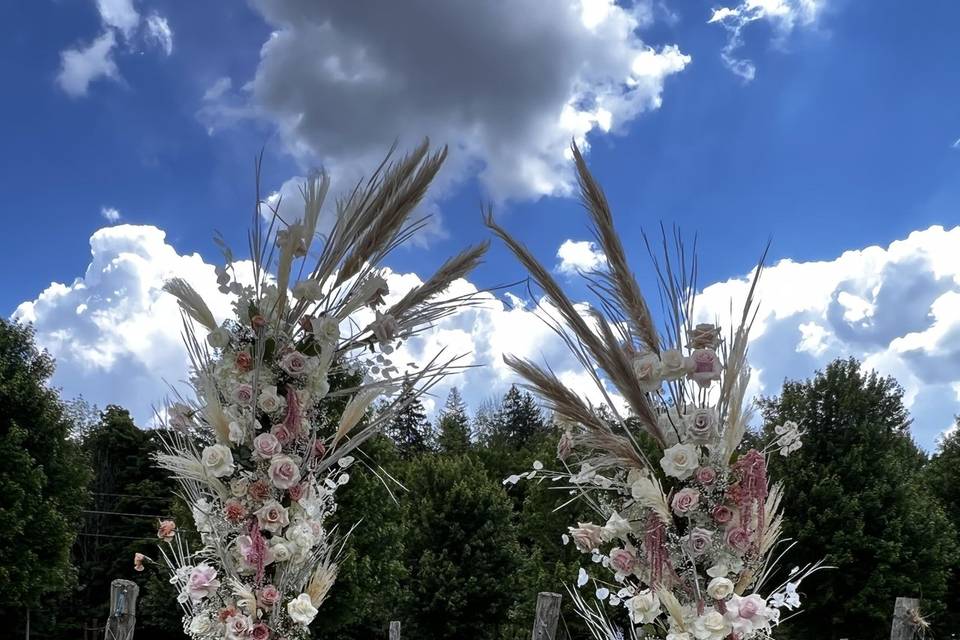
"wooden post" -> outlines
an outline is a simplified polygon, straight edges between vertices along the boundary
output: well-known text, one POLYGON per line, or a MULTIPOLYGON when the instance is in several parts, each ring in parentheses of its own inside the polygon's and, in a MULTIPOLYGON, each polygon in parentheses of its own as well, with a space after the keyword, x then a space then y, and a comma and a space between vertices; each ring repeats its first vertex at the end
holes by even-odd
POLYGON ((558 624, 561 600, 562 598, 560 594, 547 592, 542 592, 538 594, 535 618, 532 635, 532 640, 555 640, 556 632, 558 624))
POLYGON ((391 621, 389 628, 389 640, 400 640, 401 636, 401 625, 399 621, 391 621))
POLYGON ((917 630, 912 613, 918 611, 919 607, 919 600, 915 598, 897 597, 895 603, 894 615, 891 630, 890 640, 912 640, 916 634, 917 630))
POLYGON ((111 583, 109 616, 105 628, 105 640, 133 640, 136 618, 136 601, 138 596, 139 588, 137 584, 129 580, 115 579, 111 583))

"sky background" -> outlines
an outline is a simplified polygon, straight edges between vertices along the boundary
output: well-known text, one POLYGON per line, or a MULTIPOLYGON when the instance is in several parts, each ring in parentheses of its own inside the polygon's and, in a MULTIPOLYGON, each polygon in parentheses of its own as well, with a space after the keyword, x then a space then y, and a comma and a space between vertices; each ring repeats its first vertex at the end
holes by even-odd
MULTIPOLYGON (((751 353, 756 393, 775 394, 785 378, 805 378, 834 357, 851 355, 903 384, 917 442, 929 450, 960 409, 960 44, 956 36, 960 3, 911 4, 892 0, 637 0, 537 0, 366 2, 279 0, 169 2, 149 0, 40 0, 3 6, 0 68, 8 88, 0 108, 4 149, 0 169, 6 242, 0 286, 0 313, 36 325, 38 341, 58 359, 57 386, 96 403, 129 406, 143 424, 185 367, 175 306, 158 290, 167 276, 184 274, 205 287, 220 256, 210 237, 216 228, 239 250, 254 208, 254 157, 264 150, 263 194, 281 193, 292 208, 299 178, 323 165, 341 190, 372 169, 395 140, 406 149, 425 136, 450 147, 450 158, 424 207, 435 216, 430 228, 389 260, 397 274, 427 276, 447 255, 486 236, 479 214, 481 203, 492 203, 499 220, 557 272, 575 298, 587 295, 575 272, 603 262, 589 242, 585 216, 575 198, 567 145, 576 138, 606 192, 641 284, 654 287, 640 232, 675 224, 699 240, 702 317, 725 316, 768 239, 773 241, 751 353)), ((512 379, 499 361, 504 351, 548 360, 574 385, 584 377, 532 314, 524 289, 445 323, 412 352, 413 357, 444 343, 471 352, 477 368, 458 382, 472 406, 506 389, 512 379)), ((464 287, 484 288, 521 279, 520 267, 497 245, 464 287)))

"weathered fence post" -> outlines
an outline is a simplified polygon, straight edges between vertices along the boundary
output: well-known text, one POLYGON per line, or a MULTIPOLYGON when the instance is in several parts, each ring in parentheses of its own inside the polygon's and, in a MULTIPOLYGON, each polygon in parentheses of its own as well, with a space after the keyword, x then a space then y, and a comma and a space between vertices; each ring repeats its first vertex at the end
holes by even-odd
POLYGON ((532 635, 532 640, 555 640, 561 601, 561 595, 556 593, 546 592, 542 592, 538 594, 535 618, 532 635))
POLYGON ((894 615, 891 630, 890 640, 912 640, 917 631, 914 615, 919 610, 919 600, 915 598, 897 597, 895 603, 894 615))
POLYGON ((401 625, 399 621, 391 621, 389 628, 389 640, 400 640, 401 636, 401 625))
POLYGON ((109 615, 105 628, 105 640, 131 640, 134 634, 136 618, 136 601, 138 596, 139 588, 137 584, 128 580, 116 579, 111 582, 110 605, 109 615))

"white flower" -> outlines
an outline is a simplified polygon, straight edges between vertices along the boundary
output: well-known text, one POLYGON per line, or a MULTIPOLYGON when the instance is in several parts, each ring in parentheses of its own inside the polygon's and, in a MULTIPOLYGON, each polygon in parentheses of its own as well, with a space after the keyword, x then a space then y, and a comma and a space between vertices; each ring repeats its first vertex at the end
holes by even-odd
POLYGON ((220 583, 216 569, 207 563, 202 563, 193 567, 187 580, 186 589, 190 599, 195 604, 203 599, 214 595, 219 587, 220 583))
POLYGON ((712 608, 707 608, 702 615, 695 618, 692 624, 692 630, 694 637, 698 640, 724 640, 730 633, 731 628, 724 616, 712 608))
POLYGON ((632 621, 636 624, 645 624, 653 622, 659 616, 661 605, 659 599, 651 589, 645 589, 625 602, 632 621))
POLYGON ((685 441, 700 444, 709 444, 717 437, 719 420, 717 413, 713 408, 698 407, 684 415, 685 431, 685 441))
POLYGON ((293 298, 315 301, 321 300, 324 296, 322 288, 318 280, 312 279, 297 281, 292 290, 293 298))
POLYGON ((660 358, 662 378, 666 380, 676 380, 686 375, 688 368, 688 362, 679 349, 670 349, 662 352, 660 358))
POLYGON ((228 437, 231 442, 238 445, 243 444, 247 439, 248 433, 246 428, 237 421, 233 421, 229 423, 229 432, 228 437))
POLYGON ((746 636, 758 631, 768 631, 770 627, 771 610, 767 608, 765 599, 756 593, 743 597, 734 594, 726 604, 726 612, 725 617, 734 632, 742 636, 746 636))
POLYGON ((661 432, 665 434, 666 441, 668 446, 676 444, 685 438, 685 426, 683 418, 675 406, 671 406, 668 410, 658 415, 658 426, 661 432))
POLYGON ((205 615, 197 615, 190 621, 189 630, 191 634, 199 636, 207 636, 220 635, 221 632, 219 624, 209 617, 205 615))
POLYGON ((733 594, 734 590, 734 585, 732 581, 725 577, 714 577, 709 583, 707 587, 707 593, 713 598, 717 600, 723 600, 733 594))
POLYGON ((270 385, 264 386, 258 398, 258 406, 264 411, 268 413, 273 413, 283 408, 286 402, 284 398, 278 395, 276 385, 270 385))
POLYGON ((709 577, 725 577, 730 574, 738 574, 743 567, 743 561, 731 555, 722 555, 722 557, 716 559, 716 563, 706 570, 709 577))
POLYGON ((274 559, 277 562, 286 562, 291 558, 292 554, 289 544, 285 542, 283 538, 271 538, 271 549, 273 553, 274 559))
POLYGON ((305 522, 301 522, 288 529, 285 535, 286 539, 292 544, 296 545, 300 550, 307 551, 313 547, 316 541, 316 537, 314 534, 313 527, 309 524, 305 522))
POLYGON ((692 640, 692 636, 687 632, 671 632, 666 636, 666 640, 692 640))
POLYGON ((578 587, 583 587, 588 581, 589 577, 586 571, 581 567, 578 572, 578 575, 576 583, 578 587))
POLYGON ((228 346, 232 337, 230 332, 226 329, 222 327, 212 330, 207 336, 207 341, 212 347, 222 349, 228 346))
POLYGON ((284 455, 278 455, 273 457, 270 467, 268 469, 268 475, 275 487, 286 490, 299 483, 301 476, 300 470, 298 465, 291 457, 284 455))
POLYGON ((292 376, 298 377, 307 374, 318 365, 318 359, 314 357, 308 357, 301 353, 296 351, 292 351, 283 356, 280 362, 280 367, 287 373, 292 376))
POLYGON ((699 456, 695 446, 689 443, 674 445, 664 451, 664 457, 660 460, 660 464, 664 472, 669 476, 684 480, 690 477, 699 466, 699 456))
POLYGON ((218 478, 228 476, 232 474, 234 470, 234 460, 230 448, 222 444, 217 444, 205 448, 202 453, 201 457, 202 463, 206 471, 211 475, 218 478))
POLYGON ((610 541, 617 538, 623 538, 633 531, 629 521, 620 516, 617 512, 613 512, 606 523, 601 529, 601 536, 604 541, 610 541))
POLYGON ((253 400, 253 387, 249 384, 243 383, 237 385, 233 390, 232 397, 233 401, 242 406, 249 406, 253 400))
POLYGON ((275 533, 279 533, 283 528, 289 524, 289 519, 288 510, 275 500, 270 500, 254 513, 258 520, 259 526, 261 529, 275 533))
POLYGON ((306 626, 310 624, 318 613, 318 609, 313 606, 310 596, 306 593, 302 593, 287 604, 287 611, 292 620, 302 625, 306 626))
POLYGON ((339 323, 336 318, 328 316, 324 316, 316 318, 311 318, 311 324, 316 341, 322 344, 329 345, 335 344, 339 340, 340 334, 339 323))
POLYGON ((654 352, 647 352, 635 358, 633 365, 634 371, 640 387, 642 391, 650 393, 655 392, 661 388, 661 365, 660 358, 654 352))
POLYGON ((253 624, 252 620, 249 616, 241 614, 235 614, 226 619, 225 623, 226 629, 225 639, 230 640, 247 640, 249 637, 249 632, 253 629, 253 624))

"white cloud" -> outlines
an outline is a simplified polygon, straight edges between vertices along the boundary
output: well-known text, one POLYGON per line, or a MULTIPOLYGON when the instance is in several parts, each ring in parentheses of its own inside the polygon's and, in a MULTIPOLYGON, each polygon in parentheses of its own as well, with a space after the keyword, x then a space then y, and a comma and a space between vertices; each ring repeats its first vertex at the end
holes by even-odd
POLYGON ((604 254, 593 241, 576 241, 568 239, 562 243, 557 252, 556 257, 560 259, 557 270, 566 274, 574 274, 594 270, 604 265, 606 261, 604 254))
POLYGON ((746 82, 752 81, 756 74, 756 67, 753 61, 738 56, 738 52, 744 45, 743 30, 752 23, 763 20, 769 22, 776 32, 776 42, 782 43, 793 30, 799 27, 809 27, 815 25, 825 6, 827 0, 742 0, 738 5, 731 7, 723 7, 715 8, 708 22, 722 25, 728 31, 728 40, 721 53, 721 57, 728 68, 746 82))
POLYGON ((167 20, 155 12, 146 19, 146 40, 162 50, 168 56, 172 54, 173 48, 173 33, 167 20))
POLYGON ((113 30, 107 30, 85 48, 69 49, 61 52, 61 64, 57 79, 59 85, 70 97, 78 97, 86 95, 91 82, 100 78, 119 79, 118 71, 112 55, 116 42, 113 30))
POLYGON ((220 98, 228 91, 232 88, 232 82, 231 78, 225 76, 219 78, 207 89, 202 98, 204 102, 217 100, 220 98))
POLYGON ((642 41, 637 31, 648 19, 649 2, 623 6, 611 0, 524 0, 485 2, 462 0, 386 3, 374 13, 355 3, 327 1, 255 0, 254 4, 274 31, 263 45, 246 113, 237 105, 237 96, 224 96, 224 110, 207 105, 198 114, 211 130, 250 114, 276 121, 289 150, 307 165, 321 163, 348 183, 378 162, 385 146, 398 137, 403 149, 427 135, 455 151, 441 183, 459 180, 468 172, 476 171, 494 199, 569 193, 573 178, 566 154, 571 137, 585 144, 588 133, 618 131, 643 112, 660 107, 666 78, 682 70, 691 60, 673 44, 654 49, 642 41))
POLYGON ((96 0, 97 8, 104 25, 120 31, 126 39, 130 38, 139 25, 140 17, 134 6, 133 0, 96 0))
MULTIPOLYGON (((955 255, 960 242, 960 226, 949 230, 935 225, 884 247, 874 246, 847 252, 831 261, 801 263, 786 259, 766 269, 759 285, 760 309, 752 336, 750 360, 755 372, 754 391, 775 395, 785 378, 805 378, 834 358, 856 356, 867 367, 895 377, 905 389, 905 402, 914 415, 913 434, 924 447, 931 448, 938 433, 949 426, 960 409, 960 267, 955 255)), ((729 324, 730 300, 738 309, 749 286, 745 277, 708 286, 697 299, 699 319, 729 324)))
POLYGON ((101 216, 109 222, 116 222, 120 220, 121 214, 119 210, 113 207, 101 207, 101 216))
MULTIPOLYGON (((62 50, 61 62, 57 77, 57 83, 69 96, 78 97, 86 95, 90 84, 99 78, 109 78, 117 81, 121 79, 114 56, 118 52, 138 52, 134 40, 141 23, 141 17, 134 6, 133 0, 97 0, 96 4, 102 24, 102 32, 89 46, 62 50), (122 38, 123 44, 118 43, 118 35, 122 38)), ((165 18, 154 12, 146 20, 142 37, 144 42, 159 49, 169 56, 173 49, 173 32, 165 18)))
MULTIPOLYGON (((230 315, 229 298, 218 292, 214 267, 197 255, 181 255, 167 242, 163 231, 153 226, 118 225, 98 230, 90 239, 91 260, 84 274, 68 284, 52 283, 33 300, 20 304, 13 318, 35 324, 37 342, 56 358, 57 368, 53 381, 68 397, 80 394, 100 406, 115 402, 130 409, 141 425, 151 421, 153 405, 160 405, 169 391, 164 381, 174 384, 186 378, 188 359, 181 343, 180 313, 174 299, 160 290, 165 280, 176 275, 188 279, 204 297, 219 321, 230 315)), ((473 409, 490 397, 502 395, 516 379, 501 359, 504 352, 551 363, 563 380, 580 385, 587 380, 558 339, 519 298, 508 296, 509 303, 484 293, 484 304, 442 320, 433 328, 401 347, 394 358, 395 363, 423 362, 443 349, 446 355, 466 354, 460 364, 487 365, 470 369, 438 386, 424 404, 431 410, 441 406, 449 387, 457 385, 473 409)), ((415 273, 391 273, 388 277, 392 301, 422 281, 415 273)), ((455 282, 449 295, 478 291, 474 284, 463 280, 455 282)), ((581 391, 594 402, 603 402, 601 395, 587 383, 581 391)))

